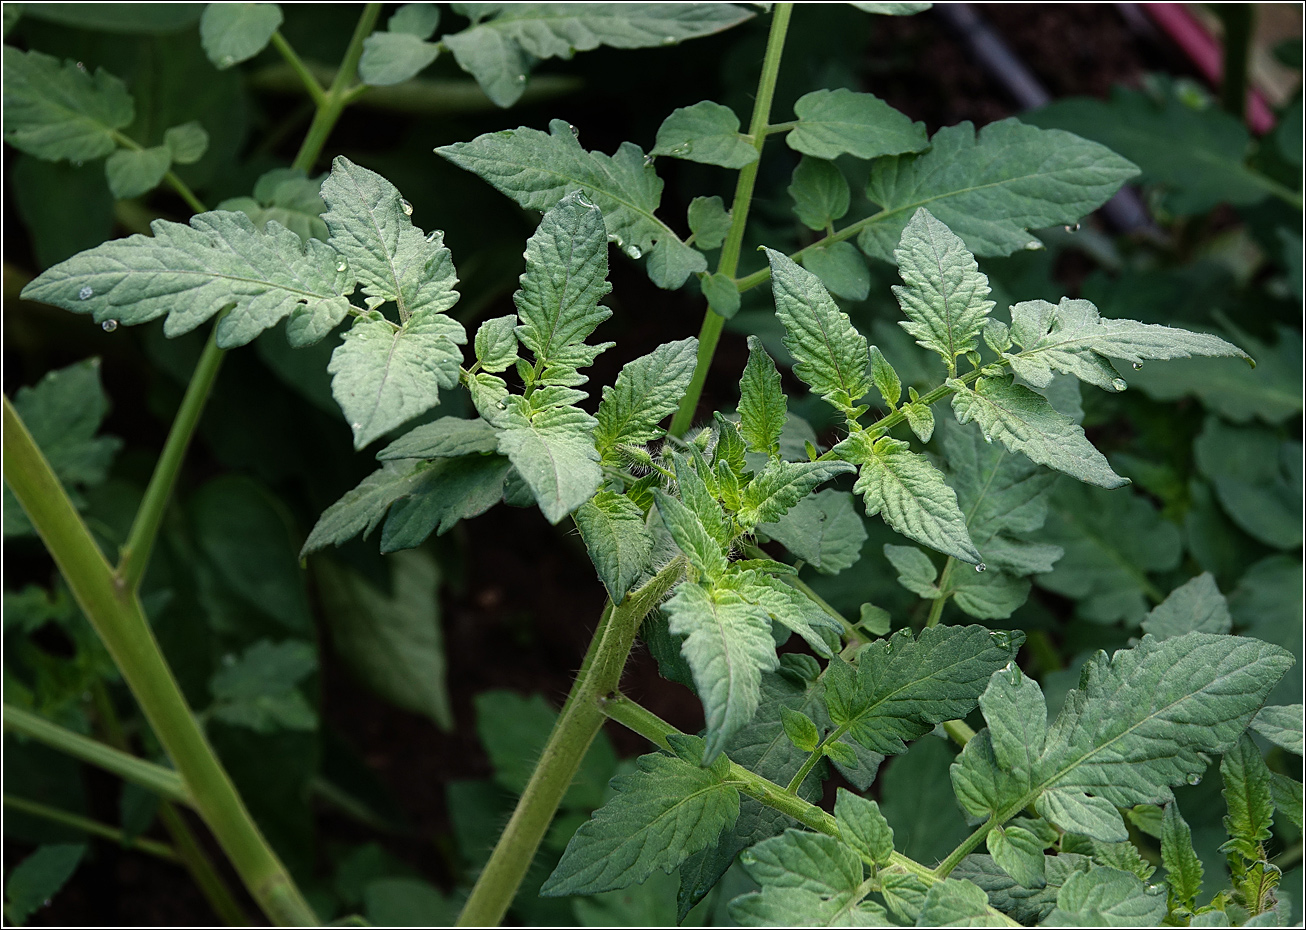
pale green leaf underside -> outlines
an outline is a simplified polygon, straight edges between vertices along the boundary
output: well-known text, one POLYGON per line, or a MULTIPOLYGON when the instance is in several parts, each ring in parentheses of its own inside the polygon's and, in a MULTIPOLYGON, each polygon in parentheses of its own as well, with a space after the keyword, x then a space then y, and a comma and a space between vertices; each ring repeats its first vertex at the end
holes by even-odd
POLYGON ((385 463, 322 513, 301 550, 300 558, 328 545, 338 545, 361 533, 367 535, 380 524, 392 503, 409 492, 419 478, 418 461, 408 460, 385 463))
POLYGON ((818 158, 830 160, 846 153, 862 159, 921 151, 930 145, 925 127, 871 94, 857 93, 845 88, 816 90, 801 97, 793 106, 799 121, 786 138, 787 144, 796 151, 818 158))
POLYGON ((381 461, 405 459, 427 459, 493 452, 497 449, 497 431, 482 419, 464 419, 453 417, 442 417, 434 422, 417 427, 385 447, 376 457, 381 461))
POLYGON ((741 860, 751 877, 764 887, 799 888, 824 896, 855 892, 863 881, 863 867, 861 859, 851 847, 832 836, 789 828, 781 835, 756 844, 741 855, 741 860))
POLYGON ((3 85, 4 139, 16 148, 41 159, 82 162, 107 155, 117 147, 115 132, 131 124, 134 118, 134 103, 123 82, 102 69, 91 74, 71 60, 61 62, 55 58, 33 50, 25 52, 6 46, 3 57, 3 85))
POLYGON ((1252 722, 1252 728, 1272 742, 1300 756, 1303 755, 1303 704, 1282 706, 1269 706, 1262 708, 1252 722))
POLYGON ((851 194, 848 182, 836 164, 831 161, 804 156, 794 170, 788 192, 794 201, 794 210, 800 221, 812 229, 821 231, 848 212, 851 194))
POLYGON ((1143 881, 1135 875, 1118 869, 1102 866, 1087 872, 1077 872, 1068 877, 1058 893, 1056 908, 1044 923, 1048 926, 1114 927, 1144 927, 1158 925, 1167 912, 1166 894, 1162 893, 1149 893, 1143 881))
POLYGON ((448 531, 460 520, 478 516, 503 499, 505 481, 510 469, 509 461, 498 455, 471 454, 435 460, 420 472, 408 493, 393 504, 382 531, 379 551, 386 553, 418 546, 433 533, 440 535, 448 531))
POLYGON ((775 458, 779 458, 779 441, 787 414, 787 401, 782 390, 779 372, 757 336, 748 336, 749 358, 740 381, 740 433, 750 450, 775 458))
POLYGON ((145 149, 117 149, 106 159, 105 170, 110 191, 116 199, 128 199, 140 196, 154 189, 163 179, 172 164, 172 155, 167 146, 156 146, 145 149))
POLYGON ((200 22, 201 43, 210 61, 221 71, 255 56, 266 47, 284 19, 278 4, 271 3, 212 3, 206 6, 200 22))
POLYGON ((594 565, 614 604, 620 604, 634 583, 648 567, 653 548, 653 538, 646 528, 644 512, 628 498, 610 491, 602 491, 575 511, 575 521, 594 565))
POLYGON ((691 379, 697 355, 698 341, 693 337, 661 345, 658 349, 627 364, 618 375, 615 385, 605 387, 596 415, 598 423, 595 433, 595 444, 606 458, 619 443, 644 443, 660 437, 663 432, 657 425, 675 410, 691 379))
POLYGON ((744 492, 739 513, 739 521, 746 526, 775 522, 820 484, 837 476, 855 470, 851 464, 839 461, 819 462, 795 462, 773 461, 749 483, 744 492))
POLYGON ((377 32, 365 38, 363 52, 358 65, 359 76, 363 83, 373 86, 389 86, 401 83, 415 76, 435 61, 439 53, 439 44, 426 41, 421 37, 410 33, 394 32, 377 32))
POLYGON ((740 132, 739 118, 729 108, 711 101, 703 101, 695 105, 676 109, 666 118, 659 129, 655 146, 650 154, 657 156, 665 155, 703 163, 738 169, 757 160, 758 151, 740 132))

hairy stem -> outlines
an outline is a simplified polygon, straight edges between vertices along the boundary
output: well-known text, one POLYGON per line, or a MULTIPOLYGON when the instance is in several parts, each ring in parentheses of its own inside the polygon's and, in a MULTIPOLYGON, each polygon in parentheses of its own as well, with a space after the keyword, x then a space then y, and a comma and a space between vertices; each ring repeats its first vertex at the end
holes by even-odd
POLYGON ((163 843, 145 838, 130 838, 119 828, 68 811, 4 793, 3 802, 5 808, 25 813, 113 841, 128 849, 136 849, 165 860, 180 863, 180 858, 175 850, 163 843))
MULTIPOLYGON (((749 129, 758 157, 740 171, 731 208, 731 224, 721 251, 717 272, 733 278, 736 272, 762 152, 767 136, 766 129, 793 3, 778 3, 775 7, 749 129)), ((709 307, 706 311, 699 335, 698 355, 692 378, 668 431, 675 436, 683 435, 691 424, 722 330, 725 320, 709 307)))
POLYGON ((362 55, 364 39, 371 34, 380 12, 381 4, 373 3, 366 5, 355 28, 341 65, 331 85, 318 105, 312 122, 298 153, 291 166, 310 174, 330 134, 349 101, 351 86, 355 79, 358 62, 362 55))
POLYGON ((3 471, 7 482, 60 569, 77 602, 107 648, 168 755, 174 763, 191 799, 250 891, 274 924, 317 925, 317 917, 259 830, 192 713, 150 629, 136 594, 120 583, 7 396, 3 401, 3 471))
POLYGON ((619 606, 606 608, 583 664, 529 782, 457 921, 459 926, 497 926, 508 909, 568 787, 605 718, 599 701, 615 691, 641 621, 683 576, 687 562, 679 556, 640 588, 627 596, 619 606))
POLYGON ((279 30, 272 34, 271 44, 285 60, 291 69, 300 80, 315 105, 320 107, 325 102, 326 93, 321 84, 279 30))
POLYGON ((951 872, 963 859, 984 842, 987 836, 1000 822, 995 817, 991 817, 965 839, 933 870, 935 876, 939 879, 946 878, 951 872))

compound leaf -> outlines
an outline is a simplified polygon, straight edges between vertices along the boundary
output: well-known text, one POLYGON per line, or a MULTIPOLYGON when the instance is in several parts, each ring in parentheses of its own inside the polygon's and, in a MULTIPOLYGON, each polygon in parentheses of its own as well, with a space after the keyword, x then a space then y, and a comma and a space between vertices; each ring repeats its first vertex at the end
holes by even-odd
POLYGON ((695 105, 676 109, 664 120, 658 131, 656 143, 651 153, 656 156, 665 155, 703 163, 738 169, 757 160, 759 152, 740 131, 739 119, 730 108, 711 101, 703 101, 695 105))
POLYGON ((775 621, 803 637, 819 655, 829 657, 831 648, 817 630, 824 628, 837 634, 842 632, 841 625, 813 600, 793 586, 779 579, 751 569, 730 578, 731 587, 746 600, 762 608, 775 621))
POLYGON ((789 509, 803 499, 818 485, 836 476, 853 471, 855 467, 845 462, 787 462, 776 460, 768 463, 761 473, 750 482, 744 492, 738 516, 741 523, 750 527, 763 523, 771 523, 781 518, 789 509))
POLYGON ((1006 919, 989 909, 988 899, 983 890, 967 882, 949 878, 930 887, 926 895, 916 925, 927 927, 959 926, 975 927, 1008 926, 1006 919))
POLYGON ((863 879, 863 867, 860 856, 849 846, 832 836, 790 828, 781 835, 764 840, 743 853, 741 861, 751 877, 764 887, 798 888, 826 897, 856 892, 863 879))
POLYGON ((675 410, 691 379, 696 360, 698 341, 693 337, 661 345, 652 352, 625 365, 612 386, 605 386, 596 415, 598 423, 595 433, 595 442, 604 459, 610 459, 618 444, 642 444, 661 437, 663 431, 657 424, 675 410))
POLYGON ((209 685, 215 701, 211 709, 213 716, 231 725, 247 727, 261 733, 272 733, 282 729, 312 730, 317 727, 317 716, 297 687, 298 682, 317 669, 316 650, 308 642, 289 640, 276 645, 269 640, 262 640, 248 648, 236 662, 222 667, 212 677, 209 685))
POLYGON ((655 489, 654 497, 658 511, 670 535, 700 577, 713 581, 723 577, 728 564, 720 542, 712 535, 694 511, 682 501, 655 489))
POLYGON ((133 100, 122 81, 101 68, 92 75, 72 60, 63 61, 36 51, 22 51, 6 46, 3 57, 4 140, 23 152, 48 161, 67 160, 79 163, 111 154, 117 147, 115 132, 131 124, 135 117, 133 100))
POLYGON ((1260 845, 1270 838, 1273 821, 1274 805, 1271 789, 1271 774, 1256 743, 1245 733, 1222 757, 1220 769, 1224 784, 1223 794, 1228 812, 1222 821, 1230 839, 1222 848, 1235 850, 1247 859, 1255 861, 1264 858, 1260 845))
POLYGON ((409 492, 421 477, 421 463, 411 460, 388 461, 324 511, 311 532, 300 553, 301 560, 310 553, 331 544, 338 545, 361 533, 367 535, 380 524, 392 503, 409 492))
POLYGON ((986 125, 977 135, 969 121, 936 132, 926 153, 887 156, 875 163, 866 195, 883 208, 859 235, 858 245, 869 255, 889 261, 906 224, 918 208, 927 204, 932 214, 963 240, 968 250, 979 257, 998 256, 1039 245, 1026 230, 1073 223, 1108 200, 1124 182, 1139 173, 1137 168, 1105 147, 1059 130, 1043 130, 1008 119, 986 125))
POLYGON ((764 454, 773 459, 779 459, 779 441, 787 414, 787 401, 781 387, 780 376, 773 361, 763 347, 760 339, 755 336, 748 336, 749 356, 740 384, 740 433, 751 451, 764 454))
POLYGON ((842 839, 860 854, 879 866, 888 864, 894 851, 893 840, 893 831, 881 813, 876 802, 861 797, 843 788, 838 788, 834 812, 842 839))
POLYGON ((402 496, 391 507, 382 532, 379 551, 386 553, 418 546, 434 532, 441 535, 449 530, 460 520, 480 515, 503 499, 504 484, 509 472, 509 462, 500 455, 470 454, 439 458, 418 470, 402 496))
POLYGON ((847 153, 861 159, 922 151, 929 146, 926 128, 871 94, 857 93, 845 88, 816 90, 801 97, 793 106, 798 122, 785 139, 789 147, 806 155, 829 160, 847 153))
POLYGON ((1044 923, 1049 926, 1109 927, 1144 927, 1158 925, 1168 909, 1164 893, 1150 892, 1138 875, 1102 865, 1087 872, 1076 872, 1068 877, 1057 894, 1057 906, 1044 923))
POLYGON ((660 868, 669 873, 691 854, 713 842, 723 830, 730 828, 738 818, 740 801, 737 789, 724 781, 728 767, 723 761, 705 768, 672 756, 652 754, 639 757, 636 773, 616 777, 611 784, 617 794, 582 825, 569 842, 559 864, 540 889, 543 896, 592 894, 640 883, 660 868))
POLYGON ((644 512, 628 497, 609 491, 601 491, 576 511, 575 521, 594 565, 614 604, 620 604, 634 583, 648 567, 653 550, 653 538, 646 528, 644 512))
POLYGON ((1165 806, 1162 817, 1161 840, 1161 852, 1162 862, 1166 870, 1166 880, 1176 899, 1191 909, 1201 889, 1204 869, 1202 864, 1193 847, 1191 830, 1179 811, 1177 803, 1173 802, 1165 806))

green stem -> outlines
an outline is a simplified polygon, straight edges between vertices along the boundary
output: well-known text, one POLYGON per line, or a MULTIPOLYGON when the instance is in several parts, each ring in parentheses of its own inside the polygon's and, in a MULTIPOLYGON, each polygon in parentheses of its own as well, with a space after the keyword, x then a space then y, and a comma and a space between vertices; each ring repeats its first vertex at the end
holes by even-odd
MULTIPOLYGON (((731 208, 732 222, 721 251, 717 272, 733 279, 736 272, 762 152, 766 139, 766 129, 793 3, 779 3, 775 6, 749 130, 758 157, 740 171, 731 208)), ((668 430, 674 436, 682 436, 691 424, 723 327, 725 319, 708 307, 700 330, 696 366, 690 383, 668 430)))
POLYGON ((7 396, 3 401, 3 475, 60 569, 79 606, 101 638, 182 779, 193 802, 250 891, 273 923, 316 926, 318 919, 285 868, 262 835, 202 731, 161 652, 135 593, 122 584, 106 560, 7 396))
POLYGON ((962 749, 976 734, 974 730, 962 720, 948 720, 941 725, 948 736, 962 749))
POLYGON ((149 562, 150 555, 185 456, 206 402, 221 366, 225 351, 216 345, 216 324, 212 329, 190 381, 125 543, 121 550, 117 573, 120 582, 128 592, 136 592, 149 562))
POLYGON ((947 585, 951 578, 955 563, 955 558, 948 556, 938 582, 939 591, 943 592, 941 596, 933 600, 925 625, 927 628, 935 626, 939 623, 944 607, 949 596, 947 585))
POLYGON ((842 737, 847 731, 847 725, 842 725, 825 736, 815 750, 811 752, 785 789, 788 793, 796 794, 806 778, 824 755, 824 747, 842 737))
POLYGON ((363 50, 363 41, 371 34, 380 12, 381 4, 374 3, 366 5, 355 28, 341 65, 330 87, 319 104, 307 134, 291 166, 310 174, 332 130, 349 101, 350 87, 356 76, 357 66, 363 50))
POLYGON ((933 870, 933 874, 940 880, 946 878, 959 863, 985 840, 988 834, 1000 822, 992 816, 965 839, 933 870))
POLYGON ((315 105, 320 107, 325 101, 325 91, 312 72, 302 60, 279 30, 272 34, 271 45, 280 53, 294 73, 300 80, 315 105))
POLYGON ((174 849, 161 842, 143 838, 130 838, 117 828, 86 817, 26 799, 4 794, 3 803, 5 807, 35 816, 113 841, 128 849, 136 849, 168 861, 179 863, 180 858, 174 849))
POLYGON ((116 775, 124 780, 137 785, 175 802, 189 805, 193 802, 180 776, 175 771, 121 751, 98 741, 66 729, 38 715, 6 702, 3 707, 3 721, 4 729, 36 740, 52 748, 116 775))
MULTIPOLYGON (((165 173, 164 178, 175 191, 190 207, 195 213, 204 213, 207 209, 185 182, 170 169, 165 173)), ((133 151, 144 151, 144 146, 127 136, 117 131, 111 131, 111 135, 116 144, 133 151)))
POLYGON ((499 923, 508 909, 568 787, 605 718, 599 701, 615 691, 641 621, 683 576, 686 562, 678 556, 642 587, 628 595, 618 607, 605 609, 606 622, 600 620, 584 663, 529 782, 458 918, 458 926, 493 926, 499 923))

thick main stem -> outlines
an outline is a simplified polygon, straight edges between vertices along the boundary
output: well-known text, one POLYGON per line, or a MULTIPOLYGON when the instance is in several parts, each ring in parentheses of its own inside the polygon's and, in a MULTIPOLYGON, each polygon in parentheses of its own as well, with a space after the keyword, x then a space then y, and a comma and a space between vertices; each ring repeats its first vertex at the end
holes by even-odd
MULTIPOLYGON (((722 248, 717 272, 733 279, 736 272, 762 152, 766 139, 770 110, 793 3, 779 3, 775 7, 749 130, 758 157, 740 171, 731 208, 731 225, 722 248)), ((675 436, 683 435, 691 423, 724 325, 724 318, 708 307, 699 334, 699 344, 696 365, 690 384, 668 430, 675 436)))
POLYGON ((77 602, 104 643, 182 779, 193 802, 250 891, 274 924, 317 925, 317 917, 259 830, 202 731, 165 660, 141 609, 139 597, 118 580, 7 396, 3 400, 3 470, 6 479, 65 578, 77 602))
POLYGON ((495 926, 502 920, 585 754, 606 718, 599 701, 615 691, 641 621, 684 575, 685 561, 679 556, 638 590, 629 594, 620 606, 606 608, 583 664, 531 778, 458 919, 458 926, 495 926))

